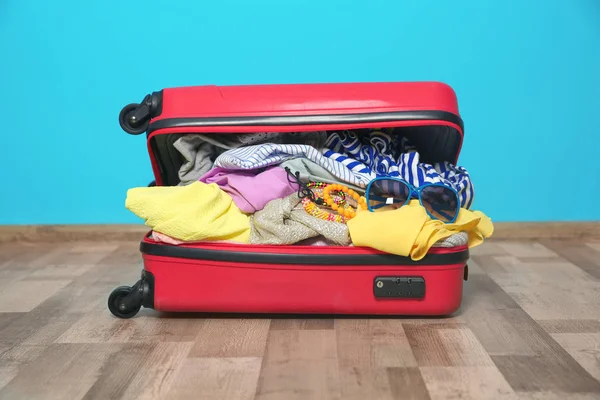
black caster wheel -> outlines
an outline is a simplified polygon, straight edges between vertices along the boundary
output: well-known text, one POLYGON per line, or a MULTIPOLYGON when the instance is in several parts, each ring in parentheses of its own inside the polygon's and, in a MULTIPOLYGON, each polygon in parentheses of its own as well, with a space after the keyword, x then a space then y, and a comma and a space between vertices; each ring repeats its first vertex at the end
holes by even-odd
POLYGON ((113 315, 119 318, 126 319, 134 317, 139 311, 142 305, 142 300, 134 298, 132 294, 134 292, 134 288, 127 286, 122 286, 113 290, 108 299, 108 308, 113 315))
POLYGON ((125 106, 121 111, 119 115, 119 123, 122 129, 126 132, 133 135, 138 135, 143 133, 148 129, 149 122, 146 118, 138 119, 141 115, 136 115, 139 108, 144 107, 139 104, 132 103, 125 106))

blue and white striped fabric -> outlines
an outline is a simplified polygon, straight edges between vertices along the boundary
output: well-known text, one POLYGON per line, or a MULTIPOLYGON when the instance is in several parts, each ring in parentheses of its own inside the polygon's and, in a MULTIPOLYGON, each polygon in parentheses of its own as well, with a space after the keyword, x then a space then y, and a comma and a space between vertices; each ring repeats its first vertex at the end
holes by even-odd
POLYGON ((468 173, 465 168, 457 166, 447 162, 430 164, 420 162, 419 155, 416 151, 404 137, 394 135, 393 137, 382 132, 373 132, 366 136, 359 138, 354 132, 344 131, 330 135, 325 145, 324 155, 333 160, 346 160, 350 157, 358 162, 368 166, 377 176, 385 176, 400 177, 416 187, 420 186, 426 183, 441 183, 452 187, 458 192, 461 202, 461 207, 469 209, 472 204, 474 196, 474 188, 468 173))
POLYGON ((295 144, 279 144, 267 143, 258 145, 243 147, 229 150, 221 154, 215 161, 214 166, 234 170, 242 170, 257 169, 281 163, 290 159, 302 157, 310 160, 324 168, 340 180, 364 189, 370 181, 375 178, 374 172, 364 164, 342 154, 335 153, 328 149, 318 150, 312 146, 295 144), (327 157, 323 156, 322 151, 328 153, 327 157))

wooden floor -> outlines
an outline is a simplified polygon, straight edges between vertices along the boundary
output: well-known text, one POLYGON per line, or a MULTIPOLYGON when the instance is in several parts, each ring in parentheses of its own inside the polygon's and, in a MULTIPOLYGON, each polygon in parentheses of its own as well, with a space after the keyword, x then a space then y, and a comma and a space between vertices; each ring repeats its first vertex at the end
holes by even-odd
POLYGON ((454 317, 443 319, 355 319, 351 318, 275 319, 161 315, 151 310, 142 310, 134 320, 119 320, 110 315, 106 306, 107 296, 115 286, 135 283, 142 268, 137 243, 0 244, 0 399, 365 399, 600 399, 600 242, 488 242, 472 250, 469 281, 465 283, 463 306, 454 317))

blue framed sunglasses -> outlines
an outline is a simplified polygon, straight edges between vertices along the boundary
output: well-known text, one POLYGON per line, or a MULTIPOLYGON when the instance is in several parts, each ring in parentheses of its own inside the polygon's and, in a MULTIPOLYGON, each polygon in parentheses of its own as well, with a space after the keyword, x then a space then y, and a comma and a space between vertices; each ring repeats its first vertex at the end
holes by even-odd
POLYGON ((397 209, 407 204, 411 199, 416 198, 425 209, 428 215, 433 219, 439 220, 448 223, 453 223, 457 219, 460 209, 460 199, 458 193, 454 188, 438 183, 431 183, 425 184, 417 188, 402 179, 393 177, 380 177, 371 181, 367 186, 365 195, 369 212, 373 212, 397 209))

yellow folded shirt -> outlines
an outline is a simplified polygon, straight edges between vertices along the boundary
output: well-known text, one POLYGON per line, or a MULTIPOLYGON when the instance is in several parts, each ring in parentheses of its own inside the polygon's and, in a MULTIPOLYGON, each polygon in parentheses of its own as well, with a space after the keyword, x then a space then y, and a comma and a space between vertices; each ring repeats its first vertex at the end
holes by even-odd
POLYGON ((241 212, 229 195, 220 189, 216 183, 207 184, 200 182, 196 182, 185 186, 161 187, 141 187, 128 190, 125 206, 139 217, 145 220, 145 224, 157 232, 182 241, 225 240, 247 243, 249 238, 250 230, 249 216, 241 212))
POLYGON ((397 210, 378 212, 361 211, 347 223, 352 241, 355 246, 366 246, 395 255, 410 256, 414 260, 421 260, 435 243, 458 232, 464 231, 468 232, 468 244, 470 248, 480 244, 493 233, 493 225, 490 219, 480 211, 472 211, 465 209, 460 209, 457 219, 453 224, 446 224, 438 220, 432 220, 417 200, 412 200, 409 204, 397 210))

